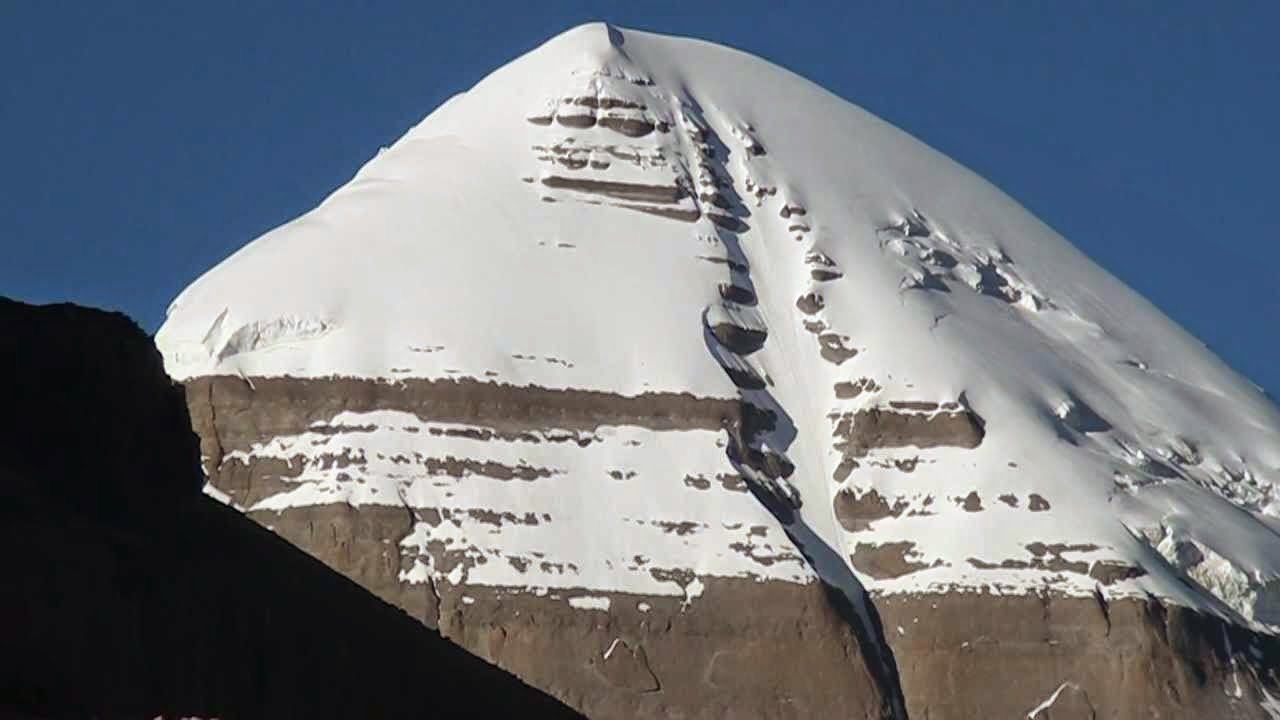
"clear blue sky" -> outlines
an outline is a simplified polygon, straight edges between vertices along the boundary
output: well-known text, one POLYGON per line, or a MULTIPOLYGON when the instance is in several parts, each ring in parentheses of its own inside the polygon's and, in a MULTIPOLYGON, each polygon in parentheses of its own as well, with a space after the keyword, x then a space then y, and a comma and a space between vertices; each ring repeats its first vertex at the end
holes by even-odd
POLYGON ((811 3, 801 7, 782 2, 381 2, 141 3, 0 1, 0 128, 4 150, 0 192, 0 293, 31 301, 67 300, 124 310, 154 331, 170 299, 199 274, 260 233, 311 208, 373 154, 454 92, 464 90, 492 69, 565 28, 596 18, 631 27, 705 38, 747 50, 797 71, 921 138, 997 184, 1173 317, 1275 397, 1280 396, 1280 214, 1276 213, 1280 154, 1280 2, 1013 2, 811 3))

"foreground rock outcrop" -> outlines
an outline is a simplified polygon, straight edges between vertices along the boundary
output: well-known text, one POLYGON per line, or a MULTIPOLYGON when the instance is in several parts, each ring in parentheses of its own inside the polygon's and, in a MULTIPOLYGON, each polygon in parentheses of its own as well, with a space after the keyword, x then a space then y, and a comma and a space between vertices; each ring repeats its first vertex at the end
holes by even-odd
POLYGON ((149 338, 124 316, 66 305, 35 307, 0 299, 0 383, 6 408, 0 418, 0 542, 6 549, 0 595, 3 638, 0 654, 0 715, 37 718, 270 717, 578 717, 568 708, 461 649, 236 512, 203 495, 198 440, 191 430, 181 388, 171 383, 149 338))

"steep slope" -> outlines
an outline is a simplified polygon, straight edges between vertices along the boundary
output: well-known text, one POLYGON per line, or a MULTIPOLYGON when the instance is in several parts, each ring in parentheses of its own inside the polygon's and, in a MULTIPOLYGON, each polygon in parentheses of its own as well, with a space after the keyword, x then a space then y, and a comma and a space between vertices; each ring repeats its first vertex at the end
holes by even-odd
POLYGON ((1280 475, 1280 411, 1264 396, 1154 308, 985 181, 878 119, 790 73, 728 48, 597 25, 575 28, 506 66, 435 111, 314 210, 254 241, 193 284, 173 304, 157 340, 171 375, 185 379, 213 493, 462 643, 593 714, 745 711, 781 714, 1025 713, 1069 683, 1102 715, 1192 711, 1260 714, 1262 667, 1223 628, 1280 626, 1276 480, 1280 475), (924 685, 918 673, 989 685, 1008 666, 1035 680, 999 696, 924 685), (1237 655, 1254 671, 1239 694, 1208 688, 1231 675, 1237 655), (1113 672, 1135 656, 1156 664, 1136 675, 1113 672), (1010 621, 983 628, 983 613, 997 610, 1010 621))
POLYGON ((190 428, 182 391, 166 377, 151 340, 124 316, 67 305, 34 307, 0 299, 0 367, 6 405, 0 431, 0 540, 6 548, 0 602, 4 641, 0 661, 0 717, 81 718, 225 717, 408 718, 518 714, 522 717, 578 718, 577 714, 511 676, 471 656, 230 509, 202 495, 197 441, 190 428))

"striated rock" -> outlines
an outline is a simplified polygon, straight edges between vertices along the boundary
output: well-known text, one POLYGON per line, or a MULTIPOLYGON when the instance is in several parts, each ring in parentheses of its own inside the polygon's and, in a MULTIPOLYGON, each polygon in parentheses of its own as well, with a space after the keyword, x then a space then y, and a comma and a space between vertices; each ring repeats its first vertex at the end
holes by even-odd
MULTIPOLYGON (((855 634, 815 585, 704 578, 698 599, 568 588, 533 595, 524 588, 408 582, 384 549, 398 546, 415 509, 328 505, 249 513, 254 518, 461 645, 595 717, 662 717, 674 713, 776 717, 881 716, 879 693, 855 634)), ((1094 598, 1002 596, 960 592, 914 596, 878 596, 874 599, 899 676, 908 714, 917 717, 1025 716, 1065 681, 1080 689, 1062 693, 1058 716, 1069 717, 1084 696, 1099 717, 1128 717, 1150 705, 1166 716, 1268 717, 1251 704, 1276 679, 1272 674, 1280 649, 1275 640, 1160 601, 1113 600, 1101 607, 1094 598), (992 689, 993 677, 1019 676, 1016 689, 992 689), (1241 682, 1241 698, 1226 692, 1241 682), (1141 662, 1141 672, 1124 671, 1141 662)), ((277 415, 271 426, 298 426, 314 420, 316 403, 334 413, 365 399, 342 400, 343 388, 368 388, 362 383, 252 380, 261 393, 237 394, 242 380, 207 377, 188 386, 192 407, 220 420, 204 432, 240 438, 253 418, 277 415), (222 411, 237 402, 249 402, 237 413, 222 411)), ((858 543, 850 564, 870 578, 893 579, 929 568, 908 543, 858 543)), ((892 504, 873 490, 859 498, 845 490, 837 494, 837 515, 851 532, 903 512, 903 503, 892 504)), ((1089 547, 1044 543, 1028 547, 1025 563, 1062 571, 1072 564, 1062 554, 1089 551, 1089 547)), ((390 406, 428 408, 431 385, 405 385, 390 406)), ((1101 581, 1141 571, 1094 566, 1101 581)), ((720 488, 707 479, 691 477, 679 482, 692 489, 720 488)), ((493 418, 493 425, 516 431, 506 418, 493 418)), ((686 586, 696 581, 691 572, 677 580, 686 586)))
MULTIPOLYGON (((408 410, 425 420, 466 420, 473 428, 464 434, 492 445, 501 435, 531 448, 544 445, 547 428, 593 431, 619 422, 673 434, 728 423, 756 433, 772 424, 770 416, 736 402, 665 395, 643 399, 521 388, 495 388, 476 383, 407 382, 390 385, 367 381, 208 377, 187 383, 187 397, 205 448, 238 455, 208 466, 211 486, 248 510, 249 516, 464 647, 594 717, 667 717, 676 712, 698 716, 881 717, 883 692, 864 663, 858 634, 830 603, 821 585, 752 578, 719 578, 657 568, 644 573, 677 585, 680 594, 618 593, 588 587, 539 590, 420 579, 408 572, 419 556, 405 537, 416 525, 430 538, 434 529, 457 521, 479 533, 480 524, 445 507, 328 504, 254 510, 264 495, 244 493, 241 477, 279 473, 276 494, 285 493, 313 459, 299 455, 292 472, 258 447, 325 425, 323 419, 357 411, 408 410)), ((741 532, 756 542, 741 545, 742 566, 764 573, 777 562, 793 566, 799 557, 784 539, 784 550, 770 544, 768 527, 741 532)), ((425 551, 437 573, 470 572, 484 556, 481 551, 456 552, 433 542, 425 551)), ((694 492, 725 493, 751 502, 742 479, 726 474, 714 478, 691 476, 675 481, 694 492)), ((514 555, 505 559, 526 578, 554 558, 514 555)), ((555 516, 528 529, 553 535, 559 521, 555 516)), ((556 453, 580 453, 588 448, 574 442, 556 444, 556 453)), ((376 427, 345 425, 356 437, 376 431, 376 427)), ((502 512, 475 510, 488 521, 502 512)), ((361 462, 344 467, 358 475, 361 462)), ((429 430, 411 436, 434 438, 429 430)))

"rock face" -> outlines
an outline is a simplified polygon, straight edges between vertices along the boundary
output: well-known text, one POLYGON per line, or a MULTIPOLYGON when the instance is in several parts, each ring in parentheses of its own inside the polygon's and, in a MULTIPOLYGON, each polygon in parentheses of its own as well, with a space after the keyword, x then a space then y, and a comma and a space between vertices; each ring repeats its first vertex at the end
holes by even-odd
POLYGON ((168 379, 150 339, 124 316, 65 305, 34 307, 0 299, 0 369, 6 402, 0 435, 0 535, 7 550, 0 605, 5 620, 4 652, 0 654, 0 715, 7 717, 440 717, 457 715, 579 717, 563 705, 460 649, 234 511, 201 494, 198 442, 190 427, 182 390, 168 379))
POLYGON ((1280 662, 1280 645, 1273 636, 1257 634, 1206 615, 1153 600, 1080 598, 1049 595, 996 596, 966 593, 916 597, 889 596, 877 600, 898 663, 909 712, 916 718, 1028 717, 1037 718, 1271 718, 1276 713, 1274 672, 1280 662))
POLYGON ((1278 711, 1272 630, 1280 624, 1280 409, 1162 314, 989 184, 880 120, 767 62, 711 44, 589 24, 553 39, 437 109, 313 211, 261 237, 200 278, 175 300, 157 340, 169 372, 184 381, 210 484, 205 490, 453 640, 594 717, 1264 717, 1278 711))
MULTIPOLYGON (((522 510, 520 487, 562 482, 567 462, 591 463, 590 449, 606 443, 659 442, 664 434, 705 436, 713 452, 721 424, 743 425, 740 403, 682 397, 627 398, 532 391, 473 383, 431 383, 208 377, 189 381, 185 387, 214 490, 256 520, 461 645, 563 699, 592 717, 895 716, 902 700, 881 638, 860 639, 861 625, 850 624, 803 564, 799 553, 728 465, 720 476, 691 475, 680 485, 689 496, 710 498, 697 521, 668 522, 634 513, 657 542, 617 547, 618 562, 646 584, 635 590, 613 591, 589 582, 532 590, 518 586, 519 578, 575 577, 610 540, 569 531, 585 545, 569 557, 513 548, 500 553, 502 531, 560 532, 558 513, 522 510), (474 508, 396 497, 396 505, 372 503, 357 506, 337 499, 278 509, 262 503, 295 491, 306 468, 329 468, 359 486, 371 460, 386 463, 386 473, 407 465, 449 487, 491 482, 496 498, 474 508), (756 575, 741 578, 701 576, 680 558, 714 522, 725 538, 741 538, 733 551, 756 575), (480 456, 428 455, 433 437, 439 443, 462 441, 477 447, 514 445, 532 452, 545 446, 559 467, 548 470, 531 457, 499 461, 480 456), (352 439, 388 431, 408 437, 404 449, 349 447, 352 439), (490 563, 514 579, 502 585, 470 584, 490 563), (260 448, 263 437, 287 450, 281 457, 269 457, 260 448), (363 417, 360 425, 347 425, 341 417, 363 417), (609 437, 635 427, 633 438, 609 437)), ((645 481, 622 473, 615 478, 601 466, 589 479, 606 493, 645 481)), ((371 491, 388 488, 370 477, 371 491)))
MULTIPOLYGON (((465 574, 492 561, 536 574, 539 558, 449 551, 468 536, 423 547, 405 541, 421 523, 449 539, 448 528, 515 528, 555 523, 514 509, 488 510, 328 503, 295 508, 248 510, 252 518, 461 645, 595 717, 742 716, 787 717, 1021 717, 1064 688, 1036 718, 1269 717, 1259 704, 1276 693, 1274 670, 1280 666, 1280 642, 1217 618, 1152 598, 1071 597, 1058 593, 1003 595, 967 592, 886 595, 874 598, 872 632, 859 638, 862 623, 818 583, 705 577, 681 568, 650 568, 651 575, 685 589, 697 583, 697 596, 614 592, 585 587, 550 589, 469 585, 465 574), (418 582, 410 571, 426 557, 444 578, 418 582)), ((285 379, 205 377, 187 383, 188 398, 216 490, 247 507, 296 488, 289 482, 310 467, 344 468, 354 475, 369 472, 367 459, 340 460, 352 453, 334 437, 318 457, 298 455, 290 462, 244 454, 259 432, 303 448, 288 428, 327 428, 341 413, 396 409, 431 417, 431 385, 285 379)), ((877 546, 880 551, 850 556, 857 575, 874 581, 918 570, 908 543, 877 546)), ((741 551, 766 567, 799 560, 800 549, 767 547, 767 526, 749 527, 741 551)), ((690 477, 683 482, 692 493, 720 493, 750 499, 744 480, 690 477)), ((494 434, 515 432, 510 409, 501 414, 472 416, 469 422, 494 434)), ((862 518, 889 518, 894 511, 877 498, 862 518)), ((673 523, 661 531, 677 538, 697 531, 673 523)), ((485 477, 459 466, 441 471, 469 479, 485 477)), ((381 427, 347 428, 348 433, 371 434, 381 427)), ((497 483, 541 482, 512 476, 497 483)), ((1063 549, 1045 548, 1049 561, 1063 549)))

